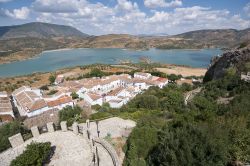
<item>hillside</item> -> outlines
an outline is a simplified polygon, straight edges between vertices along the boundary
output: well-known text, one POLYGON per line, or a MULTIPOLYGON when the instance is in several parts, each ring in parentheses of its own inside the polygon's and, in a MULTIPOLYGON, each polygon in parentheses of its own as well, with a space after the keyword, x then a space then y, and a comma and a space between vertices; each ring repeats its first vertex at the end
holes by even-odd
POLYGON ((88 35, 81 32, 75 28, 69 26, 52 24, 37 22, 33 22, 35 23, 29 23, 21 25, 12 26, 8 26, 0 27, 0 39, 20 38, 27 37, 42 38, 61 37, 87 37, 88 35))
POLYGON ((177 35, 175 37, 186 39, 188 39, 202 43, 210 44, 211 45, 215 45, 218 47, 226 47, 235 45, 239 43, 246 42, 244 41, 250 40, 250 28, 242 30, 229 29, 225 29, 207 30, 201 30, 193 31, 177 35))
POLYGON ((207 81, 219 79, 223 78, 224 76, 229 74, 231 75, 237 73, 239 76, 241 72, 246 72, 250 71, 250 48, 243 48, 245 49, 230 51, 225 53, 219 57, 216 57, 212 59, 211 64, 204 78, 205 83, 207 81))
POLYGON ((34 56, 45 50, 48 50, 62 48, 121 48, 143 50, 151 48, 166 49, 192 49, 215 48, 235 48, 246 45, 250 40, 250 29, 240 30, 229 29, 213 30, 204 30, 194 31, 172 36, 137 36, 126 34, 111 34, 96 36, 89 36, 72 27, 68 26, 36 22, 21 25, 0 27, 0 63, 6 63, 19 60, 23 60, 34 56))

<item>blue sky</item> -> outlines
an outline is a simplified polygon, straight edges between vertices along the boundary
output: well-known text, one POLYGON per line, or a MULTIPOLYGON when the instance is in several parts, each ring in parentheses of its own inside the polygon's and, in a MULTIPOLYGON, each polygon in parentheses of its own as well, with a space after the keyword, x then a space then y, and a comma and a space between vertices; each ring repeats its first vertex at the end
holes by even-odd
POLYGON ((244 29, 250 27, 250 0, 0 0, 0 26, 13 25, 37 21, 44 22, 68 25, 73 26, 85 33, 97 35, 101 34, 118 33, 141 34, 155 34, 160 33, 175 34, 193 30, 206 29, 220 29, 225 28, 244 29))

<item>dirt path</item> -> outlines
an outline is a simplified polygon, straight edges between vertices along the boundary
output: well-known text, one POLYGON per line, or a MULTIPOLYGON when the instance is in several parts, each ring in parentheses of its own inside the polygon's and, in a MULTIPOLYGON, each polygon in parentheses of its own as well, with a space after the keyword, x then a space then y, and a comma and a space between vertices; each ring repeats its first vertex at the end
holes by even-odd
POLYGON ((185 97, 184 102, 186 106, 188 102, 193 99, 195 95, 201 91, 203 89, 200 87, 198 88, 193 90, 188 92, 188 94, 187 92, 185 96, 184 99, 185 97))

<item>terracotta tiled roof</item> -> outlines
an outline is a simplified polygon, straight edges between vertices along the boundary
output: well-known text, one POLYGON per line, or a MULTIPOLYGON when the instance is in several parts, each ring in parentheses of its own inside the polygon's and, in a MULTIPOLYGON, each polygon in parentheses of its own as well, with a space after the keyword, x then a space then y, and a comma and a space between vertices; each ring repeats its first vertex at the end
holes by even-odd
POLYGON ((102 98, 102 96, 94 93, 87 93, 88 96, 94 101, 98 99, 102 98))
POLYGON ((16 95, 21 92, 25 90, 25 89, 29 87, 23 86, 19 88, 15 90, 13 90, 15 91, 11 94, 16 95))
POLYGON ((72 98, 69 96, 64 96, 60 97, 60 98, 56 100, 50 101, 47 103, 49 107, 52 107, 67 103, 72 102, 72 98))
POLYGON ((115 96, 123 90, 126 88, 120 87, 117 88, 111 91, 106 95, 108 96, 115 96))
POLYGON ((29 110, 29 112, 35 111, 39 109, 43 108, 47 106, 47 104, 44 99, 38 99, 40 100, 36 100, 33 104, 29 110))
POLYGON ((159 77, 157 80, 157 81, 164 82, 168 81, 168 79, 166 78, 159 77))
POLYGON ((12 109, 12 104, 11 106, 10 99, 7 97, 0 97, 0 112, 2 113, 6 112, 10 113, 8 112, 13 112, 12 109))

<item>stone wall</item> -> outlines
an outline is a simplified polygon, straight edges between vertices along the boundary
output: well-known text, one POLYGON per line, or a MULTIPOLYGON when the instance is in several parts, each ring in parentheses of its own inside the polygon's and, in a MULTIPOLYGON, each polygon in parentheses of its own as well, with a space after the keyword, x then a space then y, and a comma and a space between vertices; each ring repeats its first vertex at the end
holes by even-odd
MULTIPOLYGON (((89 121, 87 121, 86 126, 79 126, 77 122, 73 123, 72 128, 73 133, 77 135, 81 135, 87 140, 92 152, 91 151, 91 155, 93 159, 89 164, 90 166, 98 164, 97 163, 98 154, 96 152, 96 143, 97 143, 104 147, 109 154, 112 159, 114 166, 120 166, 120 164, 118 156, 114 148, 107 142, 104 139, 93 137, 89 129, 90 125, 89 121)), ((8 138, 10 142, 12 147, 14 148, 24 143, 24 141, 22 136, 20 133, 8 138)), ((37 126, 33 126, 32 128, 31 126, 31 130, 33 137, 37 137, 41 134, 40 133, 37 126)), ((54 125, 51 121, 51 123, 47 123, 47 126, 48 132, 54 132, 55 130, 54 125)), ((64 131, 68 131, 68 128, 66 122, 62 122, 60 123, 61 127, 61 130, 64 131)))
POLYGON ((10 143, 12 147, 13 148, 14 148, 24 143, 24 141, 22 135, 19 133, 13 136, 8 138, 10 143))
POLYGON ((115 150, 108 142, 103 139, 99 138, 94 138, 94 140, 95 142, 100 144, 101 145, 107 150, 111 157, 113 161, 114 166, 120 166, 119 158, 115 150))

